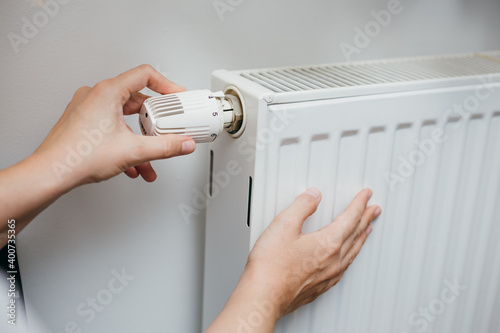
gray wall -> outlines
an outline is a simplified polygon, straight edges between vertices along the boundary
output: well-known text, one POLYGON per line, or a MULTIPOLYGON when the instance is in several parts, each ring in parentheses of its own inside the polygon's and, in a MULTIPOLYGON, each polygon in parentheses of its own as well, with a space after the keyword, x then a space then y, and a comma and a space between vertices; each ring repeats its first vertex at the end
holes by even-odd
MULTIPOLYGON (((372 34, 369 45, 355 44, 355 27, 364 28, 373 18, 369 11, 387 9, 387 0, 322 0, 304 1, 278 0, 130 1, 64 0, 54 17, 42 15, 40 4, 53 1, 4 0, 0 6, 0 158, 0 169, 29 156, 50 130, 79 86, 91 85, 142 63, 150 63, 171 79, 192 89, 210 87, 210 73, 217 68, 234 69, 344 61, 340 46, 343 41, 359 48, 359 54, 352 55, 352 60, 479 51, 500 49, 500 3, 496 0, 412 0, 401 0, 402 12, 393 15, 389 24, 372 34), (13 33, 23 38, 23 19, 33 22, 33 15, 41 27, 15 49, 9 39, 13 33), (219 16, 214 7, 218 3, 228 4, 233 9, 219 16)), ((160 177, 153 185, 121 176, 105 183, 81 187, 62 198, 38 217, 19 237, 19 251, 28 315, 40 317, 53 332, 63 332, 66 324, 74 320, 84 332, 199 332, 204 229, 203 214, 185 222, 177 209, 180 203, 191 203, 194 188, 204 186, 207 176, 207 148, 201 144, 192 156, 153 163, 160 177), (88 311, 82 317, 76 309, 90 297, 106 296, 109 281, 122 269, 135 278, 92 318, 88 311)), ((136 117, 127 121, 137 130, 136 117)))

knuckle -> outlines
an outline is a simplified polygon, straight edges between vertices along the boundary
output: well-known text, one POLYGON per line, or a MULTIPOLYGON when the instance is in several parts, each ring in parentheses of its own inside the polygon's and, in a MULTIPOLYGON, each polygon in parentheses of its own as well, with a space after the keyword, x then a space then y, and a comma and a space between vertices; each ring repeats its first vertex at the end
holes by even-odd
POLYGON ((100 94, 100 93, 105 94, 110 90, 111 86, 111 81, 109 80, 103 80, 95 85, 93 89, 95 91, 100 94))
POLYGON ((78 88, 75 93, 74 95, 77 96, 83 95, 87 93, 91 88, 87 86, 83 86, 79 88, 78 88))
POLYGON ((332 255, 339 255, 341 252, 342 244, 339 240, 335 240, 331 242, 329 250, 332 255))
POLYGON ((339 254, 341 250, 341 242, 336 238, 332 238, 328 237, 322 242, 322 246, 325 251, 325 253, 328 257, 335 256, 339 254))
POLYGON ((139 69, 148 73, 150 73, 156 70, 149 64, 143 64, 137 67, 139 68, 139 69))
POLYGON ((305 274, 305 275, 309 276, 313 275, 314 272, 321 271, 322 269, 322 265, 318 260, 318 259, 313 256, 308 256, 302 261, 301 265, 301 269, 305 274))
POLYGON ((358 223, 362 218, 364 211, 365 213, 365 208, 364 208, 357 210, 357 211, 355 215, 355 218, 358 223))
POLYGON ((341 247, 339 251, 339 255, 341 262, 345 261, 347 253, 346 254, 347 250, 345 247, 341 247))
POLYGON ((129 161, 131 165, 137 165, 143 162, 144 158, 143 156, 144 154, 144 147, 140 145, 137 145, 130 147, 126 153, 125 154, 124 159, 129 161))
POLYGON ((165 157, 170 157, 178 155, 181 149, 181 144, 175 140, 173 139, 169 139, 171 140, 164 141, 162 145, 162 155, 165 157))
POLYGON ((354 255, 350 255, 348 261, 348 266, 350 266, 353 262, 355 258, 355 257, 354 255))
POLYGON ((352 226, 349 225, 351 224, 347 224, 343 223, 341 227, 341 234, 344 240, 350 237, 353 232, 352 226))
POLYGON ((352 253, 354 254, 350 254, 349 257, 348 263, 348 267, 353 263, 357 255, 357 253, 352 253))
POLYGON ((328 290, 322 290, 319 292, 317 292, 313 294, 307 298, 304 305, 306 305, 311 303, 317 299, 320 295, 327 291, 328 290))
POLYGON ((164 142, 161 146, 161 155, 165 157, 169 157, 173 155, 174 151, 173 153, 172 145, 168 142, 164 142))
POLYGON ((335 220, 337 224, 338 223, 343 226, 344 226, 344 229, 342 230, 345 230, 345 226, 349 225, 351 222, 347 215, 345 213, 341 213, 335 220))
POLYGON ((350 258, 351 262, 356 258, 359 253, 361 249, 362 243, 357 243, 354 248, 349 255, 349 260, 350 258))
POLYGON ((320 294, 322 294, 328 291, 331 287, 331 281, 330 281, 322 287, 320 291, 320 294))
POLYGON ((327 278, 331 280, 331 286, 337 284, 341 277, 344 273, 345 269, 342 266, 340 262, 338 265, 336 265, 334 269, 330 270, 329 274, 328 274, 327 278))
POLYGON ((353 241, 356 241, 359 237, 361 233, 362 232, 358 229, 356 229, 353 233, 353 241))
POLYGON ((351 212, 347 217, 349 219, 349 223, 359 223, 362 217, 364 212, 364 207, 363 209, 359 208, 352 211, 351 212))
POLYGON ((343 273, 346 271, 352 262, 352 257, 351 259, 350 255, 346 255, 346 256, 343 261, 342 259, 340 271, 343 273))

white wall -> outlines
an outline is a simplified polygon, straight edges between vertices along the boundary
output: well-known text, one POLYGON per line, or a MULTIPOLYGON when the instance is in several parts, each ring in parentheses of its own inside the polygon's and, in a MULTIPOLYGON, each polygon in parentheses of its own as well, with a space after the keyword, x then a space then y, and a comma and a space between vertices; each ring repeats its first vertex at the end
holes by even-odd
MULTIPOLYGON (((214 9, 213 0, 137 1, 68 0, 37 34, 15 52, 8 38, 10 32, 22 35, 23 17, 31 21, 44 1, 10 0, 0 4, 0 158, 0 168, 6 167, 27 156, 35 149, 56 121, 77 88, 83 85, 91 85, 142 63, 150 63, 171 79, 192 89, 210 87, 210 72, 219 68, 234 69, 342 61, 344 57, 338 45, 342 42, 353 44, 355 26, 363 27, 372 19, 370 11, 387 8, 387 0, 326 0, 304 1, 280 0, 229 1, 238 5, 221 20, 214 9)), ((45 321, 51 332, 64 332, 65 323, 75 321, 84 332, 199 332, 204 229, 203 213, 188 224, 179 215, 178 204, 191 202, 194 187, 202 187, 206 181, 207 149, 201 144, 193 156, 154 163, 160 177, 154 185, 120 176, 106 183, 82 187, 65 196, 37 218, 21 235, 19 252, 29 316, 37 315, 45 321), (135 277, 89 324, 75 312, 77 307, 89 297, 95 297, 122 268, 135 277)), ((403 12, 392 17, 392 21, 353 60, 390 57, 477 51, 500 49, 500 3, 495 0, 412 0, 401 0, 403 12)), ((137 130, 135 117, 128 122, 137 130)))

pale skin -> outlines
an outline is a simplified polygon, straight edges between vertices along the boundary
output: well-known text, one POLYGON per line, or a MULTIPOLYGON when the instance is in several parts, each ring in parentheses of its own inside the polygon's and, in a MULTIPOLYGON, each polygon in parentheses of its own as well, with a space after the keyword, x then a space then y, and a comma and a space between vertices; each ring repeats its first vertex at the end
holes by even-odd
MULTIPOLYGON (((57 123, 36 151, 26 159, 0 172, 0 248, 8 243, 8 220, 16 219, 16 234, 23 229, 42 211, 64 194, 81 185, 103 181, 123 173, 135 179, 140 175, 145 181, 152 182, 158 177, 149 162, 192 153, 197 148, 192 138, 173 135, 150 137, 134 134, 124 121, 124 116, 138 113, 143 102, 148 97, 138 92, 146 87, 163 95, 182 91, 186 89, 168 80, 149 65, 142 65, 111 79, 103 81, 92 87, 83 87, 78 90, 57 123), (79 146, 86 153, 76 159, 68 159, 69 152, 77 150, 79 146), (82 141, 89 141, 89 134, 98 144, 91 146, 81 146, 82 141)), ((255 244, 239 282, 224 308, 206 332, 236 332, 244 327, 255 332, 271 332, 279 318, 312 301, 336 284, 358 253, 372 229, 370 223, 382 213, 378 206, 366 206, 373 192, 368 189, 361 191, 353 200, 347 209, 332 222, 316 232, 305 234, 300 231, 306 218, 314 213, 321 199, 321 193, 316 189, 310 189, 297 197, 293 203, 276 217, 255 244)))

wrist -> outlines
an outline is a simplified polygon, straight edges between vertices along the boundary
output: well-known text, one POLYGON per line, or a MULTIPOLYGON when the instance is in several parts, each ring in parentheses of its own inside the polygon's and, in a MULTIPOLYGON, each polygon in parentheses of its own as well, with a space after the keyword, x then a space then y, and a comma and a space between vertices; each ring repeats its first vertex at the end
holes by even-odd
POLYGON ((73 189, 78 185, 74 183, 74 178, 70 175, 73 171, 70 167, 59 162, 57 157, 53 156, 47 152, 34 151, 36 152, 20 163, 27 163, 27 170, 37 170, 36 175, 36 180, 41 190, 45 193, 46 197, 57 198, 73 189))
POLYGON ((234 295, 238 295, 252 305, 252 310, 261 315, 266 320, 274 324, 282 317, 282 302, 283 296, 275 284, 275 281, 264 272, 254 268, 247 266, 244 271, 235 289, 234 295))
POLYGON ((263 282, 260 276, 254 271, 247 267, 241 277, 235 289, 228 300, 223 310, 211 325, 206 332, 208 333, 227 332, 269 333, 273 332, 275 324, 280 317, 279 307, 272 296, 272 289, 269 284, 263 282))
POLYGON ((44 209, 56 200, 63 194, 71 189, 60 182, 58 182, 51 170, 50 163, 43 158, 40 154, 36 153, 20 162, 6 169, 0 171, 0 216, 3 221, 12 220, 16 220, 16 232, 19 232, 44 209))

